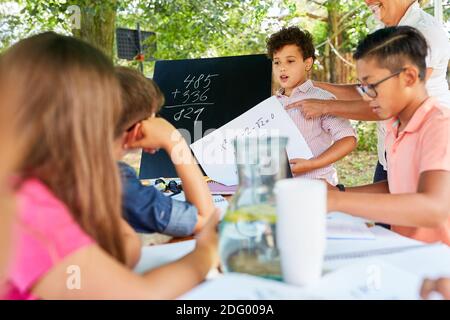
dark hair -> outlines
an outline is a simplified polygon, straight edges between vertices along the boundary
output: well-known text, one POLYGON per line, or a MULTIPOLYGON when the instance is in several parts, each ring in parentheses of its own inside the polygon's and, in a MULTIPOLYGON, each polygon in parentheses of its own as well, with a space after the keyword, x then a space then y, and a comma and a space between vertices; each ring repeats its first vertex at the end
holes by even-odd
POLYGON ((313 43, 313 38, 311 34, 307 31, 301 31, 297 26, 292 26, 287 28, 283 28, 279 31, 271 35, 267 41, 267 54, 270 59, 274 59, 273 58, 274 53, 286 45, 294 44, 299 48, 302 54, 303 59, 312 58, 315 60, 315 49, 313 43))
POLYGON ((426 64, 425 59, 428 53, 428 47, 427 42, 423 35, 415 28, 408 26, 397 26, 381 29, 369 35, 359 43, 353 57, 357 60, 368 58, 375 58, 380 67, 389 69, 393 73, 402 69, 406 61, 413 63, 419 68, 419 78, 424 81, 426 73, 426 64))
POLYGON ((154 81, 146 77, 136 70, 120 66, 115 68, 117 77, 119 81, 121 88, 123 110, 116 131, 119 134, 123 133, 127 128, 137 122, 149 117, 153 113, 157 113, 164 103, 164 96, 160 89, 154 81))

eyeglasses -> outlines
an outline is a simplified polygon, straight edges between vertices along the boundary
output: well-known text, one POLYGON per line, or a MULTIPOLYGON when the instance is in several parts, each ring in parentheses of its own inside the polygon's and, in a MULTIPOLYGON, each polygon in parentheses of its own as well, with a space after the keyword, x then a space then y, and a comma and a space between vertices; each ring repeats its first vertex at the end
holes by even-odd
POLYGON ((174 180, 172 180, 167 183, 166 182, 164 179, 158 178, 160 179, 156 179, 154 184, 157 189, 164 192, 166 191, 170 191, 174 194, 176 194, 181 193, 182 189, 182 188, 181 184, 179 184, 174 180))
POLYGON ((397 76, 405 70, 405 68, 404 68, 399 71, 390 75, 387 77, 373 84, 369 84, 365 85, 361 84, 358 84, 358 87, 362 93, 367 95, 368 97, 372 98, 376 98, 378 94, 375 88, 382 83, 396 76, 397 76))

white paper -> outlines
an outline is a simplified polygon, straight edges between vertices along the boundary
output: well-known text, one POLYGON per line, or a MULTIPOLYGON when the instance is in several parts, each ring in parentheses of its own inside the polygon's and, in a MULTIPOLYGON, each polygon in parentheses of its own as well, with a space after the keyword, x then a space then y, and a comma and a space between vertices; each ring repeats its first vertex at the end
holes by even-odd
POLYGON ((293 286, 288 285, 282 282, 274 281, 261 278, 249 275, 234 273, 229 273, 205 282, 179 298, 183 300, 202 300, 206 299, 211 300, 258 300, 281 299, 285 300, 294 299, 312 299, 316 297, 307 294, 303 289, 293 286))
POLYGON ((375 240, 375 235, 371 232, 369 228, 364 222, 356 221, 352 221, 336 219, 327 219, 327 226, 326 224, 327 232, 327 239, 343 240, 347 240, 351 239, 356 240, 375 240))
POLYGON ((419 276, 385 262, 380 259, 371 259, 366 261, 355 263, 337 270, 324 276, 318 285, 309 289, 310 294, 315 295, 319 295, 325 299, 378 300, 413 300, 419 298, 420 287, 422 280, 419 276))
POLYGON ((232 142, 236 137, 249 136, 265 136, 269 135, 280 136, 285 136, 289 138, 288 143, 286 148, 289 159, 298 158, 309 159, 313 157, 312 153, 301 133, 275 96, 267 99, 230 122, 201 139, 198 140, 190 146, 202 168, 211 179, 226 185, 234 185, 238 184, 238 178, 233 145, 232 142))
POLYGON ((399 252, 384 256, 383 260, 391 264, 418 275, 422 278, 428 277, 426 278, 450 277, 450 247, 444 244, 436 244, 432 245, 425 245, 416 249, 399 252))
POLYGON ((166 264, 177 260, 183 257, 195 249, 195 240, 189 240, 180 242, 159 245, 149 246, 143 247, 141 251, 141 257, 138 264, 135 268, 134 271, 138 273, 142 273, 166 264))
MULTIPOLYGON (((250 276, 230 274, 221 275, 210 273, 206 282, 181 297, 185 299, 338 299, 416 299, 419 291, 420 284, 425 277, 437 278, 443 276, 450 276, 450 248, 445 245, 426 245, 414 240, 406 238, 380 227, 373 227, 372 231, 376 237, 375 241, 357 240, 327 240, 327 253, 331 254, 388 249, 418 245, 418 248, 396 253, 394 249, 392 254, 374 256, 358 259, 345 259, 332 261, 333 267, 325 265, 323 270, 333 270, 326 273, 318 285, 307 289, 290 286, 280 282, 262 279, 250 276)), ((171 262, 175 261, 189 253, 195 248, 195 240, 147 247, 142 248, 142 256, 134 272, 141 273, 171 262)))
POLYGON ((335 211, 334 211, 327 214, 327 216, 328 219, 338 220, 353 221, 358 221, 368 223, 373 223, 373 221, 364 218, 353 216, 349 214, 343 212, 335 211))
POLYGON ((327 239, 327 245, 326 256, 333 255, 347 254, 351 253, 386 249, 402 247, 409 247, 425 245, 424 243, 410 238, 404 237, 380 226, 370 227, 371 233, 375 235, 375 240, 369 241, 365 240, 361 241, 350 239, 327 239))
MULTIPOLYGON (((218 219, 222 220, 225 214, 228 207, 229 203, 223 196, 219 195, 212 195, 213 201, 216 208, 220 209, 220 218, 218 219)), ((178 194, 173 196, 172 198, 179 201, 186 201, 185 194, 183 191, 178 194)))
POLYGON ((220 216, 220 220, 222 220, 224 216, 229 205, 229 203, 223 196, 219 195, 213 195, 213 200, 215 207, 220 209, 221 213, 220 216))
MULTIPOLYGON (((151 270, 178 260, 190 253, 195 249, 196 239, 191 240, 165 244, 148 246, 142 247, 141 252, 141 257, 137 265, 134 269, 134 272, 142 274, 151 270)), ((206 279, 216 279, 220 274, 217 268, 213 268, 207 273, 206 279)))
POLYGON ((385 300, 408 299, 418 299, 422 279, 418 276, 379 260, 373 259, 368 261, 351 265, 325 275, 317 285, 305 287, 299 287, 285 284, 285 283, 242 274, 231 273, 219 276, 214 279, 205 282, 179 298, 189 300, 253 300, 282 299, 286 300, 293 299, 381 299, 385 300))

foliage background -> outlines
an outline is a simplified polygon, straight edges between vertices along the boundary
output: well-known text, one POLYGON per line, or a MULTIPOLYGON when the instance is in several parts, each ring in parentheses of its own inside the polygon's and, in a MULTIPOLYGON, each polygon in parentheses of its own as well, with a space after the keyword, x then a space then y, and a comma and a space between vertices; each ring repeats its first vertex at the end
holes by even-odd
MULTIPOLYGON (((125 27, 134 29, 139 21, 142 30, 156 32, 157 52, 145 52, 156 59, 178 59, 265 53, 265 38, 283 26, 297 25, 311 32, 314 37, 318 57, 312 77, 316 79, 340 83, 355 82, 355 72, 351 54, 360 39, 366 35, 375 24, 363 0, 196 0, 111 0, 107 1, 89 0, 18 0, 14 1, 0 0, 0 53, 20 39, 47 30, 53 30, 60 33, 77 36, 97 46, 114 59, 115 63, 137 67, 137 63, 117 59, 114 36, 116 27, 125 27), (79 6, 81 17, 81 27, 74 26, 73 13, 69 8, 74 5, 79 6)), ((351 184, 371 181, 372 167, 376 160, 376 131, 375 124, 370 122, 354 122, 359 138, 358 151, 338 164, 342 178, 351 184)), ((444 0, 444 20, 449 31, 450 0, 444 0)), ((153 75, 154 62, 146 62, 144 72, 148 77, 153 75)), ((432 1, 426 0, 420 2, 429 13, 433 14, 432 1)))

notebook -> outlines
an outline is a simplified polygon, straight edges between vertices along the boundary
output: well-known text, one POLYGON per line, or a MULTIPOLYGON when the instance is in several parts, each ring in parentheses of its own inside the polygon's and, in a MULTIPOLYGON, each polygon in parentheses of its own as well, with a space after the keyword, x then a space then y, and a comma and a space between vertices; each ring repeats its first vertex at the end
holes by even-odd
POLYGON ((236 191, 238 187, 238 185, 227 186, 217 182, 211 180, 207 182, 209 189, 212 195, 233 195, 236 191))

